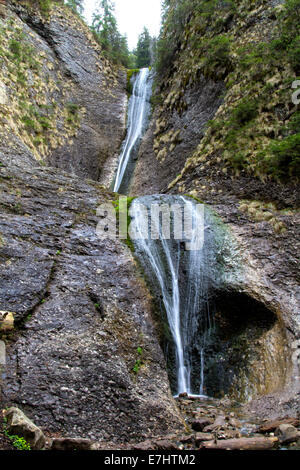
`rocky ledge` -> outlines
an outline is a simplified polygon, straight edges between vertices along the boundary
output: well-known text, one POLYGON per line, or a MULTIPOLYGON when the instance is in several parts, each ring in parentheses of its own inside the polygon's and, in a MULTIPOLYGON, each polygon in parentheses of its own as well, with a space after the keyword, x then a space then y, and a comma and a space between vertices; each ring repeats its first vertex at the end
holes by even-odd
POLYGON ((134 442, 182 428, 183 423, 171 394, 163 355, 157 337, 155 324, 152 319, 152 299, 138 272, 137 266, 128 247, 118 240, 99 240, 96 234, 96 209, 102 203, 112 200, 115 196, 93 181, 84 181, 58 170, 49 168, 11 169, 2 166, 0 170, 1 200, 0 229, 0 311, 12 314, 15 326, 1 330, 1 343, 6 349, 6 357, 2 357, 1 407, 16 406, 45 431, 72 438, 79 436, 100 441, 134 442))
MULTIPOLYGON (((300 450, 300 418, 284 417, 274 420, 260 420, 246 413, 240 405, 227 399, 219 400, 182 396, 177 399, 177 404, 180 411, 185 418, 185 431, 179 429, 172 433, 153 437, 137 443, 126 443, 109 441, 105 442, 80 437, 74 438, 58 436, 53 433, 43 432, 16 407, 10 408, 4 412, 5 430, 5 435, 16 434, 24 438, 33 450, 39 449, 68 451, 81 450, 85 451, 92 450, 124 450, 147 451, 179 451, 194 450, 198 451, 209 450, 300 450)), ((9 449, 9 441, 2 440, 0 432, 0 443, 5 449, 9 449)))

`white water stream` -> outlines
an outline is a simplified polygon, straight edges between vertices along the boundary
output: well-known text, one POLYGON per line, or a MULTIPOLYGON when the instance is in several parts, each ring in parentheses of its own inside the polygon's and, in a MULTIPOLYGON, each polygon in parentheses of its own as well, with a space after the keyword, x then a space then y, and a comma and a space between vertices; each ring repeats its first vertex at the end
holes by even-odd
POLYGON ((129 101, 128 112, 128 120, 127 135, 123 145, 122 151, 120 157, 116 176, 113 189, 114 192, 118 192, 121 186, 125 176, 127 168, 133 153, 137 150, 137 146, 143 134, 147 120, 150 108, 149 103, 149 97, 151 82, 149 79, 150 72, 148 68, 144 68, 139 71, 134 82, 132 95, 129 101))
POLYGON ((191 396, 199 396, 204 394, 205 369, 205 346, 213 328, 213 321, 210 315, 208 297, 209 283, 207 273, 208 252, 213 242, 210 236, 209 226, 205 226, 206 221, 203 208, 199 211, 199 205, 194 200, 180 196, 148 196, 135 199, 130 208, 130 214, 133 220, 135 232, 134 239, 136 254, 140 260, 147 274, 160 290, 170 329, 175 346, 177 383, 176 395, 186 393, 191 396), (186 250, 187 242, 182 242, 182 240, 166 239, 160 224, 160 217, 151 217, 151 207, 159 203, 169 207, 180 206, 186 219, 192 221, 193 230, 190 237, 186 239, 196 249, 186 250), (197 248, 196 237, 204 237, 203 244, 197 248), (152 230, 159 235, 155 240, 150 236, 152 230), (148 238, 144 235, 149 232, 148 238))

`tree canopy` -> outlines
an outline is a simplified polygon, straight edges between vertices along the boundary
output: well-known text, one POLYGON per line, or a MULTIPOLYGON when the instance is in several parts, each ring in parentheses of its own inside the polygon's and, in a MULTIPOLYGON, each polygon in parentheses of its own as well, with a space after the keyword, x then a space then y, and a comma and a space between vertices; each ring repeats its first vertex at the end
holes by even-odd
POLYGON ((102 47, 103 51, 107 58, 117 63, 120 63, 126 67, 130 67, 130 63, 131 59, 126 36, 121 34, 118 30, 117 23, 114 13, 114 3, 110 0, 100 0, 98 3, 98 7, 96 11, 93 15, 92 28, 95 37, 102 47))
POLYGON ((137 68, 141 68, 150 66, 152 62, 152 56, 151 52, 153 43, 153 41, 151 37, 147 28, 145 27, 143 31, 140 35, 138 40, 136 52, 137 61, 136 66, 137 64, 137 68))
POLYGON ((68 5, 72 10, 81 15, 83 12, 84 8, 83 4, 83 0, 66 0, 66 5, 68 5))

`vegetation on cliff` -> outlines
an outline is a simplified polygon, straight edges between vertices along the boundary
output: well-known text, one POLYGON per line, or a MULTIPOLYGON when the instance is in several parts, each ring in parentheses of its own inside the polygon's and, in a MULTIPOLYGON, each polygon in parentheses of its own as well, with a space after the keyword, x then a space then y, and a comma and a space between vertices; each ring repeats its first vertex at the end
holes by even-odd
POLYGON ((226 86, 223 102, 212 121, 207 124, 206 134, 184 169, 217 162, 222 172, 232 172, 238 177, 241 173, 258 177, 262 180, 270 179, 286 181, 299 179, 300 132, 298 107, 292 102, 292 85, 299 75, 300 69, 299 55, 300 0, 288 0, 276 6, 267 0, 224 2, 217 0, 202 1, 190 0, 165 0, 164 5, 163 29, 158 43, 156 64, 158 76, 157 94, 154 101, 160 105, 157 137, 154 150, 158 156, 163 152, 165 143, 160 137, 165 134, 167 120, 164 116, 174 108, 181 114, 186 108, 184 93, 187 88, 196 85, 202 76, 215 82, 224 81, 226 86))
POLYGON ((117 149, 123 136, 122 121, 121 113, 111 111, 123 106, 125 74, 121 75, 118 67, 106 59, 100 46, 95 40, 89 27, 79 15, 61 1, 52 1, 47 15, 39 8, 40 2, 24 0, 20 2, 11 0, 0 17, 0 148, 5 153, 1 159, 3 164, 10 159, 25 168, 25 160, 31 166, 37 159, 42 165, 49 164, 56 166, 57 162, 65 168, 78 168, 76 152, 83 156, 86 174, 94 178, 99 176, 99 170, 95 169, 109 154, 111 148, 117 149), (109 138, 115 118, 117 121, 114 144, 109 138), (101 106, 95 107, 95 101, 100 103, 105 99, 105 112, 101 106), (94 121, 100 126, 95 133, 94 121), (106 112, 109 116, 107 120, 103 117, 106 112), (84 66, 81 61, 84 54, 85 59, 84 66), (21 164, 19 155, 23 155, 21 164))
POLYGON ((76 135, 84 111, 80 106, 68 100, 69 90, 68 84, 63 80, 62 72, 55 70, 56 64, 42 49, 38 49, 38 45, 24 28, 24 24, 15 17, 2 23, 0 30, 0 41, 1 63, 0 83, 3 91, 0 112, 1 127, 4 132, 3 139, 7 138, 6 134, 10 128, 18 137, 28 147, 38 160, 42 160, 53 150, 76 135))

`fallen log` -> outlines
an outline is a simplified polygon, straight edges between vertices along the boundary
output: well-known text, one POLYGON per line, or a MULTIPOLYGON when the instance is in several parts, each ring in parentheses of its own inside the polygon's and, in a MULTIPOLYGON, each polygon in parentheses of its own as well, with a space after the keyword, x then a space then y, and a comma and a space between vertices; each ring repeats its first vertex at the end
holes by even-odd
POLYGON ((263 424, 258 428, 258 432, 263 433, 268 433, 273 432, 282 424, 289 424, 295 427, 298 427, 300 423, 298 418, 288 417, 284 417, 286 418, 283 418, 271 421, 268 421, 263 424))
POLYGON ((278 441, 278 438, 274 437, 269 438, 265 437, 255 437, 251 438, 237 438, 233 439, 212 441, 204 442, 201 444, 200 449, 219 450, 267 450, 271 449, 275 446, 278 441))

